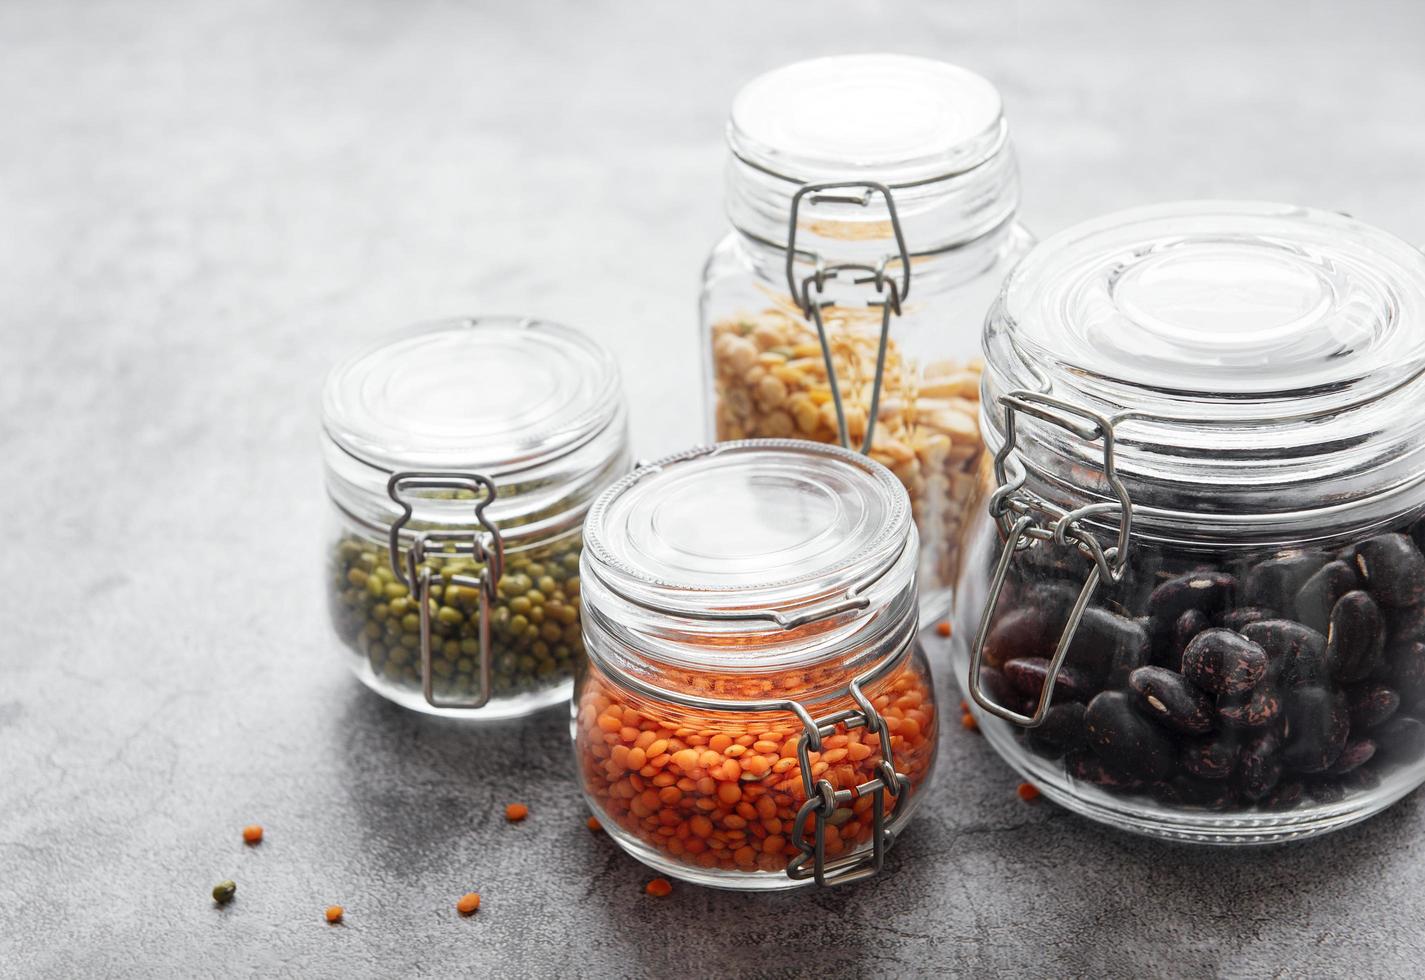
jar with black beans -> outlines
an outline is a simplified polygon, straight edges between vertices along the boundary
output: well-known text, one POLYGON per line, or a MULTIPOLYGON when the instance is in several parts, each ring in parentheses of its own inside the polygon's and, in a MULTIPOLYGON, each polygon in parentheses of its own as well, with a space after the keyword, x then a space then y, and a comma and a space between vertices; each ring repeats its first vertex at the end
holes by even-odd
POLYGON ((1339 214, 1268 204, 1212 202, 1139 209, 1073 228, 1044 242, 1011 274, 987 321, 983 425, 996 465, 986 468, 957 592, 951 656, 993 746, 1048 796, 1073 810, 1118 827, 1162 837, 1217 844, 1265 843, 1326 832, 1376 814, 1425 780, 1425 412, 1425 254, 1386 233, 1339 214))

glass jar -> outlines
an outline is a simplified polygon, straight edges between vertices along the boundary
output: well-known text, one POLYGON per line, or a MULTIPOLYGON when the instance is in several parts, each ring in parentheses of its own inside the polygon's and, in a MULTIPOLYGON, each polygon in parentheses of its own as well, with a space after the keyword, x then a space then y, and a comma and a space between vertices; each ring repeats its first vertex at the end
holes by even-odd
POLYGON ((587 801, 614 840, 637 859, 674 877, 718 887, 753 890, 848 882, 873 874, 918 803, 934 765, 938 719, 928 668, 916 640, 916 537, 904 489, 883 466, 837 447, 770 440, 726 443, 677 455, 640 468, 601 496, 586 523, 583 561, 587 666, 577 681, 571 726, 578 769, 587 801))
POLYGON ((1156 836, 1219 844, 1259 843, 1323 833, 1377 813, 1425 779, 1425 456, 1425 254, 1382 231, 1338 214, 1268 204, 1204 202, 1131 210, 1072 228, 1043 242, 1010 275, 985 327, 984 425, 995 459, 967 535, 954 638, 957 670, 985 718, 983 730, 1000 754, 1060 804, 1112 825, 1156 836))
POLYGON ((982 447, 978 425, 979 331, 1004 275, 1032 242, 1015 218, 1019 195, 1017 169, 998 92, 986 80, 962 68, 917 57, 876 54, 832 57, 797 63, 758 77, 738 92, 728 124, 726 206, 732 229, 715 248, 705 269, 701 308, 709 431, 718 440, 764 437, 807 439, 861 449, 893 471, 909 492, 921 542, 920 584, 923 619, 946 613, 965 504, 982 447))
POLYGON ((579 568, 582 522, 595 496, 630 469, 624 405, 616 366, 606 351, 568 327, 531 319, 488 317, 426 323, 384 340, 338 364, 326 379, 323 396, 325 481, 332 502, 326 573, 331 617, 347 661, 365 684, 389 700, 426 713, 493 719, 520 716, 567 699, 581 651, 579 568))

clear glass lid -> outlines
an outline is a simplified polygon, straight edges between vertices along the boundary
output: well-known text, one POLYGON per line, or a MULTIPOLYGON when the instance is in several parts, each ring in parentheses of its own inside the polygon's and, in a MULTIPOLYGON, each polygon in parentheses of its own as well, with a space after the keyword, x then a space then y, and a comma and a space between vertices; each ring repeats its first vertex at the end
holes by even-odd
POLYGON ((865 646, 914 613, 916 540, 906 491, 888 470, 866 457, 836 447, 790 440, 753 440, 706 447, 645 465, 609 489, 596 502, 585 523, 585 607, 614 621, 609 625, 634 647, 649 642, 663 658, 691 665, 786 663, 845 651, 849 641, 865 646))
POLYGON ((332 441, 361 462, 386 471, 411 470, 471 471, 494 477, 535 467, 573 452, 612 424, 622 405, 617 367, 609 354, 581 333, 557 324, 519 317, 483 317, 441 321, 417 326, 362 351, 337 365, 327 377, 323 395, 324 426, 332 441))
MULTIPOLYGON (((1154 507, 1209 512, 1238 523, 1277 519, 1296 511, 1351 505, 1404 492, 1425 477, 1425 384, 1425 253, 1383 231, 1335 213, 1265 203, 1192 202, 1131 210, 1079 225, 1041 242, 1010 275, 987 323, 984 401, 991 442, 1002 442, 1003 418, 995 399, 1016 388, 1044 392, 1116 420, 1118 470, 1146 515, 1154 507)), ((1063 464, 1100 470, 1103 450, 1029 417, 1021 435, 1022 456, 1044 481, 1083 479, 1063 464)))
MULTIPOLYGON (((871 181, 890 187, 912 252, 929 251, 977 236, 1003 223, 1018 206, 1017 175, 998 92, 987 80, 965 69, 930 59, 894 54, 862 54, 831 57, 795 63, 760 76, 743 87, 734 100, 726 134, 733 157, 728 186, 728 213, 737 228, 776 244, 785 244, 790 200, 801 185, 824 182, 871 181)), ((877 195, 863 203, 820 202, 799 229, 808 235, 850 242, 884 239, 890 235, 886 202, 877 195)))

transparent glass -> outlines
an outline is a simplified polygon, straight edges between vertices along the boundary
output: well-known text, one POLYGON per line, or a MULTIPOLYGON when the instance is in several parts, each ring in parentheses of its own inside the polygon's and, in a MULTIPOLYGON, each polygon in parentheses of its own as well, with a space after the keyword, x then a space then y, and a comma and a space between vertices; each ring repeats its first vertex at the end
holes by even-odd
POLYGON ((518 717, 568 699, 583 650, 579 564, 583 520, 597 494, 630 470, 626 417, 616 371, 606 353, 567 327, 513 318, 488 318, 423 324, 356 354, 332 370, 324 395, 326 486, 331 503, 326 538, 326 581, 332 623, 349 665, 366 686, 402 706, 423 712, 484 721, 518 717), (389 534, 403 517, 402 502, 411 512, 400 532, 399 569, 418 538, 426 541, 416 580, 430 570, 431 697, 427 699, 421 665, 419 600, 392 567, 389 534), (481 590, 469 584, 487 570, 475 553, 475 538, 492 542, 490 526, 500 535, 504 567, 488 603, 490 648, 481 651, 481 590), (411 489, 392 499, 389 482, 400 473, 488 477, 496 489, 492 501, 469 489, 411 489), (474 708, 481 695, 481 656, 489 658, 491 683, 486 704, 474 708), (494 369, 503 376, 496 385, 480 384, 482 373, 494 369))
POLYGON ((991 453, 1016 436, 1005 462, 1008 524, 1027 513, 1044 535, 1020 540, 992 609, 991 581, 1007 537, 987 506, 999 481, 987 465, 981 475, 956 596, 951 659, 968 695, 971 645, 985 627, 980 692, 994 704, 1033 716, 1060 639, 1095 562, 1062 530, 1086 532, 1108 549, 1117 539, 1126 512, 1105 469, 1105 428, 1112 432, 1115 475, 1133 516, 1121 577, 1091 590, 1041 725, 1023 728, 977 707, 984 733, 1000 754, 1055 801, 1095 819, 1139 833, 1210 844, 1259 844, 1319 834, 1369 817, 1425 782, 1425 429, 1418 412, 1425 384, 1425 255, 1383 232, 1339 215, 1272 204, 1203 202, 1138 209, 1073 228, 1041 244, 1010 277, 985 326, 984 428, 991 453), (1010 428, 1004 400, 1023 391, 1054 398, 1084 414, 1020 412, 1010 428), (1077 433, 1067 423, 1100 417, 1077 433))
POLYGON ((827 861, 869 858, 877 766, 889 746, 892 765, 907 780, 906 790, 884 796, 894 831, 908 821, 934 765, 938 719, 929 669, 917 643, 916 539, 906 494, 893 475, 872 460, 839 448, 792 441, 745 441, 704 448, 647 465, 605 492, 588 516, 581 570, 587 664, 576 685, 571 731, 581 784, 596 815, 625 850, 663 872, 698 883, 736 889, 782 889, 810 883, 787 872, 815 832, 804 777, 837 798, 834 812, 823 812, 827 861), (808 734, 806 717, 826 730, 804 774, 797 747, 808 734), (875 717, 855 712, 854 683, 867 695, 875 717), (812 818, 803 839, 795 831, 798 815, 812 818))
MULTIPOLYGON (((636 859, 673 877, 715 887, 743 890, 780 890, 812 883, 788 878, 785 868, 800 853, 793 834, 795 818, 806 800, 796 748, 804 727, 791 712, 726 712, 692 709, 671 699, 650 697, 627 687, 592 663, 581 674, 575 691, 572 730, 579 776, 588 804, 611 836, 636 859)), ((928 665, 918 646, 912 646, 884 678, 865 691, 886 722, 896 768, 910 778, 910 796, 886 801, 889 815, 906 821, 918 806, 935 763, 939 724, 928 665)), ((854 675, 848 668, 833 664, 751 677, 704 672, 662 679, 674 689, 717 690, 720 698, 759 700, 772 691, 789 698, 826 686, 843 690, 854 675)), ((879 736, 841 725, 823 741, 823 751, 809 753, 813 776, 840 791, 873 780, 883 755, 879 736)), ((872 795, 866 793, 832 815, 825 850, 830 859, 870 849, 872 795)), ((816 717, 855 707, 846 694, 839 697, 803 702, 816 717)))
POLYGON ((1015 217, 1019 181, 998 94, 986 80, 944 63, 902 56, 859 55, 800 62, 752 81, 735 100, 728 130, 727 210, 733 229, 714 249, 705 268, 701 301, 706 413, 713 439, 796 438, 836 444, 841 438, 824 356, 813 321, 798 306, 803 283, 820 268, 859 267, 831 277, 815 295, 822 312, 846 416, 849 445, 860 449, 867 433, 882 322, 883 293, 865 281, 865 270, 881 266, 900 289, 906 281, 895 233, 898 223, 910 258, 908 291, 889 325, 885 370, 869 454, 894 472, 910 495, 921 542, 920 594, 924 618, 938 618, 947 611, 965 505, 983 446, 979 430, 979 330, 1006 273, 1033 243, 1015 217), (786 265, 791 210, 796 192, 810 183, 862 181, 848 193, 855 199, 873 182, 886 187, 895 202, 895 222, 882 193, 870 190, 858 201, 804 195, 799 201, 792 283, 786 265))

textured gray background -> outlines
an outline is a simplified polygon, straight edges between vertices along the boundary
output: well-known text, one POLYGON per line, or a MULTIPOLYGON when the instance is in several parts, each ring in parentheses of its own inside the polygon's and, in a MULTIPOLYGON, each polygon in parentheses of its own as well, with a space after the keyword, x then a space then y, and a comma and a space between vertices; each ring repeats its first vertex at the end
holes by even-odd
POLYGON ((560 711, 496 732, 419 719, 366 694, 334 656, 318 594, 318 526, 323 513, 314 401, 323 368, 352 343, 414 319, 466 311, 533 312, 590 329, 623 358, 641 454, 669 452, 698 438, 694 301, 701 258, 720 230, 721 119, 740 80, 806 54, 889 48, 938 55, 982 71, 1002 86, 1022 161, 1025 220, 1042 233, 1117 206, 1185 196, 1258 196, 1343 209, 1425 241, 1425 14, 1421 5, 1264 3, 818 4, 460 4, 427 1, 0 4, 0 550, 0 972, 22 976, 131 975, 792 975, 815 966, 834 974, 1420 974, 1425 953, 1425 815, 1417 795, 1370 823, 1319 842, 1259 853, 1198 852, 1133 839, 1014 797, 1015 779, 978 738, 949 730, 934 796, 878 881, 844 892, 751 898, 682 886, 661 902, 641 894, 650 873, 583 828, 560 711), (207 890, 229 875, 241 883, 236 903, 216 910, 207 890), (473 886, 486 898, 475 919, 458 920, 452 901, 473 886), (498 809, 518 797, 534 809, 524 826, 507 827, 498 809), (260 820, 269 841, 245 850, 237 829, 260 820), (330 901, 349 909, 342 929, 320 921, 330 901))

